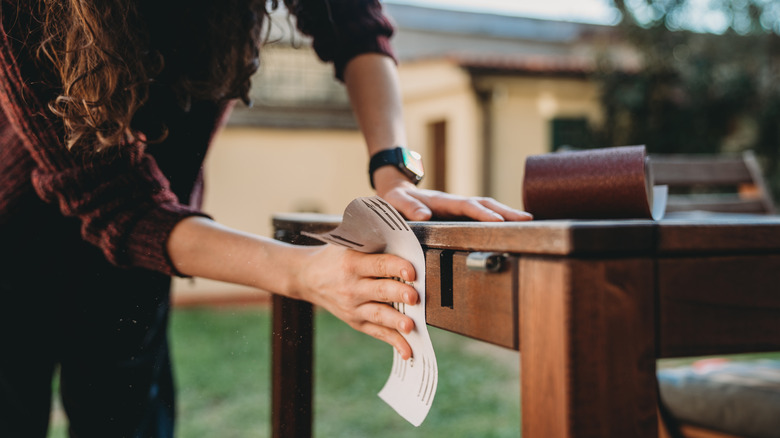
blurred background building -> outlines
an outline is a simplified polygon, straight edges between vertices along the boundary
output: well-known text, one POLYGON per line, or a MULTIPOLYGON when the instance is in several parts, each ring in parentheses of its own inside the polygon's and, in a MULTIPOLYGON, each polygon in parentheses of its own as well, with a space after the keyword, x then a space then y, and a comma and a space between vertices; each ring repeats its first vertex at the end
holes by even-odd
MULTIPOLYGON (((385 10, 397 26, 393 42, 398 59, 409 147, 423 153, 427 174, 421 186, 459 194, 491 196, 511 206, 522 208, 521 187, 525 157, 567 147, 617 146, 611 142, 634 141, 663 143, 647 132, 663 133, 671 141, 676 141, 662 125, 650 130, 637 122, 656 122, 652 112, 644 111, 642 104, 668 114, 668 110, 652 102, 653 96, 668 95, 670 100, 685 101, 685 94, 653 77, 631 76, 659 59, 644 57, 636 38, 628 38, 618 26, 589 24, 384 3, 385 10), (664 85, 665 94, 649 87, 638 89, 643 83, 664 85)), ((206 161, 205 211, 226 225, 270 237, 272 215, 277 212, 316 212, 340 215, 351 199, 372 194, 367 175, 368 156, 342 85, 334 80, 331 66, 321 63, 308 45, 308 39, 294 32, 294 26, 284 10, 274 14, 270 43, 263 48, 261 68, 253 82, 254 107, 237 106, 224 130, 218 135, 206 161)), ((236 288, 197 279, 176 281, 177 294, 236 288)), ((657 50, 674 60, 691 51, 691 46, 678 39, 657 50)), ((641 33, 649 36, 652 26, 644 24, 641 33)), ((659 33, 671 34, 661 23, 659 33)), ((657 77, 670 77, 664 70, 657 77)))
MULTIPOLYGON (((383 5, 397 27, 393 42, 398 60, 409 147, 422 153, 427 172, 421 186, 464 195, 485 195, 522 209, 521 182, 525 157, 581 142, 589 124, 600 122, 598 90, 589 78, 597 58, 607 52, 627 65, 635 62, 629 49, 618 45, 612 27, 597 25, 437 9, 397 4, 383 5)), ((319 61, 305 38, 293 31, 285 11, 274 14, 272 42, 263 48, 261 69, 254 80, 252 108, 238 104, 225 128, 216 139, 206 159, 204 209, 224 224, 270 237, 272 215, 277 212, 318 212, 339 215, 353 198, 372 194, 367 175, 368 156, 342 84, 334 81, 332 67, 319 61)), ((176 291, 194 292, 233 287, 199 279, 178 281, 176 291)))

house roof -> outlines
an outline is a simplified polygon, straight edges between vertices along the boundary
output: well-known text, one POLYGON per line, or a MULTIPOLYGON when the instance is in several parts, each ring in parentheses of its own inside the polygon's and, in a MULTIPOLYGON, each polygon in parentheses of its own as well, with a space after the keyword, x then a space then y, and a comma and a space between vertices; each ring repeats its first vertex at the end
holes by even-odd
POLYGON ((384 2, 385 13, 395 22, 396 30, 393 42, 397 57, 402 63, 425 59, 450 59, 467 68, 483 71, 570 74, 582 74, 593 69, 596 50, 594 41, 612 38, 614 28, 609 26, 482 13, 437 9, 384 2))
POLYGON ((383 8, 395 21, 399 28, 403 30, 419 30, 434 32, 498 38, 527 40, 547 42, 570 43, 583 38, 586 34, 606 30, 611 27, 607 26, 563 21, 556 21, 524 17, 431 8, 409 5, 389 3, 384 3, 383 8))
POLYGON ((555 58, 539 56, 512 57, 508 56, 461 55, 447 57, 458 65, 475 73, 510 74, 543 75, 568 76, 585 76, 595 71, 595 62, 589 59, 581 58, 555 58))

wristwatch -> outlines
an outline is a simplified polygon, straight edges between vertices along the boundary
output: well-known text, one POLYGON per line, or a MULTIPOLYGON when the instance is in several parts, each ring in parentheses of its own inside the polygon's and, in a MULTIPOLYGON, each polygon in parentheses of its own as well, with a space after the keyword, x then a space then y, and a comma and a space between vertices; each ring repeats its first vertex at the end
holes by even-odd
POLYGON ((380 151, 373 155, 370 160, 369 167, 369 175, 372 189, 375 188, 373 177, 374 172, 381 167, 388 165, 396 167, 416 185, 424 177, 424 170, 422 162, 421 155, 404 147, 398 146, 397 147, 380 151))

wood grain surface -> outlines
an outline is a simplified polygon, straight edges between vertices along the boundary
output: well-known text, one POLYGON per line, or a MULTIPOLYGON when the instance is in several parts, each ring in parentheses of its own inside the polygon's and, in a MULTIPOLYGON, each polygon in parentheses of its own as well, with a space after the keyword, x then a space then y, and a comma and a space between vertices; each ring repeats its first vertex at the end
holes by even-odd
POLYGON ((687 356, 768 351, 780 351, 780 255, 757 255, 742 257, 729 256, 715 257, 668 258, 659 261, 658 269, 660 357, 687 356))
POLYGON ((441 258, 442 250, 430 250, 426 250, 426 322, 433 326, 497 345, 516 350, 519 346, 518 333, 517 279, 518 273, 517 258, 508 258, 500 272, 470 271, 466 266, 467 253, 457 252, 451 254, 451 258, 441 258), (451 276, 449 280, 440 276, 442 259, 451 263, 451 276), (451 298, 448 302, 452 306, 442 305, 442 294, 452 294, 451 298))
POLYGON ((522 380, 522 429, 524 437, 657 437, 655 377, 654 286, 652 261, 647 259, 603 260, 558 260, 547 258, 525 257, 520 260, 520 337, 522 380))
MULTIPOLYGON (((411 226, 426 252, 426 316, 430 325, 521 351, 522 428, 524 438, 587 437, 657 437, 655 357, 780 350, 780 216, 717 215, 698 213, 672 216, 663 220, 618 220, 536 221, 520 223, 412 222, 411 226), (495 273, 468 270, 464 260, 472 250, 509 253, 505 270, 495 273)), ((306 334, 307 311, 301 308, 286 316, 283 301, 278 314, 275 301, 275 316, 286 321, 284 328, 301 327, 273 344, 282 358, 273 380, 305 388, 307 358, 294 350, 312 347, 290 341, 306 334)), ((320 232, 336 227, 341 218, 321 215, 284 215, 273 219, 277 238, 294 243, 313 243, 299 236, 301 230, 320 232)), ((286 410, 273 414, 288 423, 299 416, 298 405, 308 402, 274 391, 274 405, 286 410)), ((283 436, 310 436, 301 430, 283 436)))

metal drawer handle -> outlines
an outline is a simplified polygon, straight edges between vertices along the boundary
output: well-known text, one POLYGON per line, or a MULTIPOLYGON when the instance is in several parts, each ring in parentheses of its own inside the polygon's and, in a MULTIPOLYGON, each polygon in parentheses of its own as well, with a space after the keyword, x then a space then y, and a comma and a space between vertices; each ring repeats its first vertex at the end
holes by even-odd
POLYGON ((466 265, 468 269, 477 271, 496 272, 500 271, 508 254, 495 252, 471 252, 466 259, 466 265))

